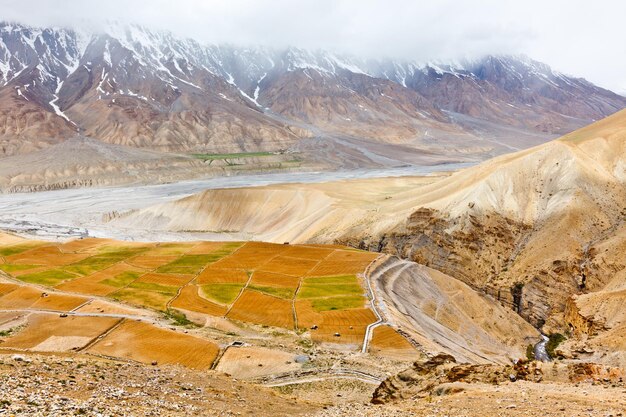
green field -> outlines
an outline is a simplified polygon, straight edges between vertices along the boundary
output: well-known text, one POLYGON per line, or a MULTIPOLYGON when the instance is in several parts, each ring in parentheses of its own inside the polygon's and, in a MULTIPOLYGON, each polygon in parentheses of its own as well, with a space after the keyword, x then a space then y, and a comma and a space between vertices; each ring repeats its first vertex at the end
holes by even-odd
POLYGON ((12 264, 0 264, 0 270, 9 273, 22 271, 37 268, 41 266, 39 265, 32 265, 12 264))
POLYGON ((175 296, 177 292, 179 287, 154 283, 144 282, 133 282, 127 287, 130 288, 145 291, 154 292, 170 296, 171 297, 175 296))
POLYGON ((209 263, 215 262, 222 257, 219 255, 212 254, 210 255, 184 255, 170 263, 162 266, 155 271, 159 273, 182 274, 197 274, 209 263))
POLYGON ((252 157, 262 157, 274 155, 274 152, 243 152, 241 153, 227 153, 219 154, 197 153, 191 155, 195 158, 200 159, 205 161, 209 160, 232 159, 238 159, 252 157))
POLYGON ((337 296, 339 297, 320 298, 311 300, 312 307, 317 311, 322 311, 341 310, 355 308, 363 308, 365 299, 361 296, 337 296))
POLYGON ((111 278, 108 278, 99 282, 102 284, 107 285, 114 287, 124 287, 128 285, 132 282, 139 278, 143 273, 132 271, 127 271, 119 274, 111 278))
POLYGON ((352 275, 346 275, 342 276, 318 277, 305 278, 298 293, 298 298, 304 299, 342 296, 349 295, 361 295, 363 291, 362 287, 360 286, 356 276, 352 275))
POLYGON ((292 299, 295 293, 295 289, 287 287, 276 287, 268 286, 250 285, 246 288, 254 290, 270 295, 280 298, 287 299, 292 299))
POLYGON ((26 251, 44 245, 41 243, 23 243, 25 244, 20 244, 2 247, 0 247, 0 256, 9 256, 21 253, 26 251))
POLYGON ((106 247, 97 254, 98 255, 91 256, 80 261, 64 267, 64 270, 80 275, 86 276, 105 269, 130 257, 137 255, 146 250, 145 248, 106 247))
POLYGON ((55 286, 66 280, 76 278, 76 275, 59 269, 54 269, 30 274, 26 274, 19 277, 19 279, 25 282, 42 285, 51 286, 55 286))
POLYGON ((223 283, 221 284, 207 284, 201 286, 201 290, 204 296, 208 299, 210 299, 222 304, 231 304, 237 297, 243 287, 243 284, 233 283, 223 283))

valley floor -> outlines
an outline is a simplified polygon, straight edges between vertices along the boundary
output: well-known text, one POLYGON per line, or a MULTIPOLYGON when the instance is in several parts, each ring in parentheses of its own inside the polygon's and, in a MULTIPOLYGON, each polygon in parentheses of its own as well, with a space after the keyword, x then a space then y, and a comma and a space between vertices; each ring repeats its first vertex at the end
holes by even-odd
POLYGON ((29 193, 0 194, 0 230, 15 232, 28 236, 53 240, 67 238, 88 236, 113 238, 123 240, 161 241, 166 240, 172 241, 205 239, 210 240, 228 240, 229 233, 188 233, 145 230, 127 230, 105 224, 102 218, 112 213, 122 213, 160 203, 171 201, 208 189, 251 187, 259 187, 276 184, 298 183, 309 184, 355 179, 407 177, 453 171, 472 164, 442 164, 430 166, 414 166, 399 168, 326 172, 301 172, 266 174, 229 176, 177 182, 157 185, 142 185, 67 189, 29 193))

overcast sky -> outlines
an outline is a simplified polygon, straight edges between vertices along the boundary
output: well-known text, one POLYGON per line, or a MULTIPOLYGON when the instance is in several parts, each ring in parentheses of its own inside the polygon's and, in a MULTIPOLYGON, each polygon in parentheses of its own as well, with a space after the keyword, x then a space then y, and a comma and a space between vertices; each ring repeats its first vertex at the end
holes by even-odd
POLYGON ((262 44, 279 47, 289 45, 316 49, 323 48, 370 57, 400 57, 421 62, 433 60, 468 57, 490 53, 523 53, 568 74, 584 77, 600 85, 626 94, 626 0, 475 0, 221 0, 0 0, 0 19, 15 20, 34 25, 97 25, 107 20, 138 23, 155 28, 167 29, 179 35, 193 37, 200 41, 215 43, 226 42, 239 45, 262 44))

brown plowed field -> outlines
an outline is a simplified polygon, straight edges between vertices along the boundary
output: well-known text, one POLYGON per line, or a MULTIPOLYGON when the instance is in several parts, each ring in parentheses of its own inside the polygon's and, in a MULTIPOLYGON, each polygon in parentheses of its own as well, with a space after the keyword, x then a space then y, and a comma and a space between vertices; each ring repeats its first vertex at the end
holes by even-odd
POLYGON ((362 273, 370 262, 365 260, 361 261, 353 261, 331 260, 325 260, 307 274, 310 276, 323 276, 355 274, 362 273))
MULTIPOLYGON (((104 317, 90 317, 70 316, 62 318, 57 315, 43 314, 33 314, 28 317, 28 323, 26 327, 15 335, 5 339, 1 346, 5 348, 28 349, 37 349, 39 345, 50 339, 55 341, 59 345, 64 345, 63 338, 67 337, 71 338, 73 347, 78 341, 82 348, 90 341, 106 331, 120 321, 120 319, 104 317)), ((51 345, 49 349, 38 349, 41 350, 52 350, 57 351, 62 349, 52 349, 51 345)))
POLYGON ((376 317, 372 311, 366 308, 317 312, 311 306, 310 300, 300 300, 296 302, 296 308, 298 320, 298 326, 302 328, 309 328, 316 325, 318 328, 310 331, 312 340, 320 342, 327 342, 347 344, 362 344, 367 325, 376 322, 376 317), (339 337, 333 335, 339 333, 339 337))
POLYGON ((415 358, 419 357, 419 353, 408 340, 391 327, 386 325, 382 325, 374 328, 369 347, 370 353, 376 354, 387 357, 390 356, 398 359, 407 358, 415 358))
POLYGON ((313 276, 319 276, 362 273, 365 269, 379 254, 374 253, 354 251, 350 250, 336 250, 326 257, 316 268, 311 271, 308 275, 313 276))
POLYGON ((19 286, 12 291, 0 297, 0 309, 27 309, 42 297, 43 291, 27 286, 19 286))
POLYGON ((18 286, 17 284, 9 283, 4 283, 0 282, 0 297, 18 288, 18 286))
POLYGON ((357 261, 365 263, 366 266, 380 255, 378 253, 358 251, 354 250, 336 250, 325 259, 330 262, 337 261, 346 261, 353 262, 357 261))
POLYGON ((199 295, 199 288, 195 285, 188 285, 181 290, 180 294, 171 304, 172 307, 206 314, 216 316, 224 316, 227 310, 225 306, 220 305, 207 300, 199 295))
POLYGON ((309 259, 314 260, 319 260, 323 259, 327 256, 332 253, 334 249, 330 248, 322 248, 309 246, 295 245, 289 245, 288 249, 282 255, 295 258, 309 259))
POLYGON ((24 275, 33 273, 42 272, 49 269, 49 267, 47 266, 42 266, 32 265, 32 268, 25 269, 13 271, 10 274, 15 277, 18 277, 24 275))
POLYGON ((39 297, 29 308, 33 309, 63 311, 70 311, 87 302, 89 299, 85 297, 65 294, 52 293, 45 297, 39 297))
POLYGON ((245 290, 233 306, 227 317, 232 319, 264 325, 293 329, 294 325, 293 317, 292 304, 290 300, 286 300, 263 294, 257 291, 245 290))
POLYGON ((226 245, 222 242, 200 242, 190 249, 187 253, 191 255, 194 254, 208 254, 212 253, 221 249, 226 245))
POLYGON ((116 277, 126 273, 132 273, 138 275, 143 274, 146 270, 132 266, 122 262, 103 270, 84 277, 65 282, 55 287, 60 290, 67 291, 76 292, 84 294, 103 296, 107 295, 126 285, 128 282, 122 282, 116 283, 116 277))
POLYGON ((153 248, 148 251, 143 253, 143 255, 148 256, 179 256, 185 254, 193 248, 197 243, 162 243, 156 244, 153 248))
POLYGON ((238 283, 245 284, 248 280, 248 273, 242 269, 224 269, 211 266, 204 269, 197 277, 196 282, 201 285, 205 284, 220 283, 238 283))
POLYGON ((114 244, 114 241, 108 239, 94 238, 87 238, 83 239, 78 239, 64 243, 58 246, 59 250, 64 253, 83 252, 89 252, 93 249, 107 244, 114 244))
POLYGON ((247 242, 236 252, 235 256, 228 256, 214 263, 213 266, 217 268, 233 268, 251 270, 257 269, 275 257, 283 253, 288 249, 288 245, 283 245, 255 242, 247 242))
POLYGON ((140 255, 135 257, 127 259, 126 262, 127 264, 146 269, 152 270, 164 265, 168 264, 178 258, 178 255, 164 256, 152 256, 140 255))
POLYGON ((197 369, 209 369, 216 358, 219 350, 217 346, 209 341, 184 334, 159 328, 142 322, 126 320, 105 337, 87 350, 91 353, 130 359, 143 363, 149 364, 155 361, 159 364, 178 364, 197 369))
POLYGON ((66 265, 80 261, 90 256, 88 253, 62 253, 57 246, 44 246, 6 257, 7 264, 8 263, 23 265, 34 265, 57 266, 66 265))
POLYGON ((158 284, 171 286, 180 287, 186 284, 193 279, 193 275, 173 274, 149 273, 143 275, 138 279, 134 282, 154 283, 158 284))
POLYGON ((294 258, 283 256, 277 256, 260 267, 259 270, 269 272, 298 276, 302 276, 306 274, 317 265, 318 261, 316 260, 310 260, 299 258, 294 258))
POLYGON ((263 271, 255 271, 252 276, 251 281, 251 285, 263 285, 280 287, 297 288, 300 281, 300 277, 263 271))
POLYGON ((96 277, 99 273, 93 275, 68 281, 54 287, 59 290, 79 293, 87 295, 105 296, 117 290, 117 287, 107 285, 97 282, 105 278, 96 277))

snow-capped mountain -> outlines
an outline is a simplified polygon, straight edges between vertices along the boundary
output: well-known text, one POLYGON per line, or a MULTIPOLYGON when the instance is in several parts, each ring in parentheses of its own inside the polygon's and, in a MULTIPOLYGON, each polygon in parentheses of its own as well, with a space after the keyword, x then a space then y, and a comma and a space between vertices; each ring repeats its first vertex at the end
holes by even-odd
POLYGON ((451 64, 417 63, 389 60, 367 60, 320 51, 309 51, 296 48, 276 49, 263 47, 245 48, 228 45, 208 45, 141 27, 111 24, 104 31, 89 33, 63 28, 34 28, 14 23, 0 24, 0 155, 27 152, 67 138, 78 132, 111 143, 180 152, 215 152, 288 148, 304 137, 329 135, 414 146, 433 150, 450 138, 468 138, 469 146, 477 148, 477 136, 495 139, 495 143, 515 141, 515 133, 536 142, 573 129, 626 107, 626 99, 583 80, 559 74, 545 65, 522 57, 489 56, 479 60, 451 64))

